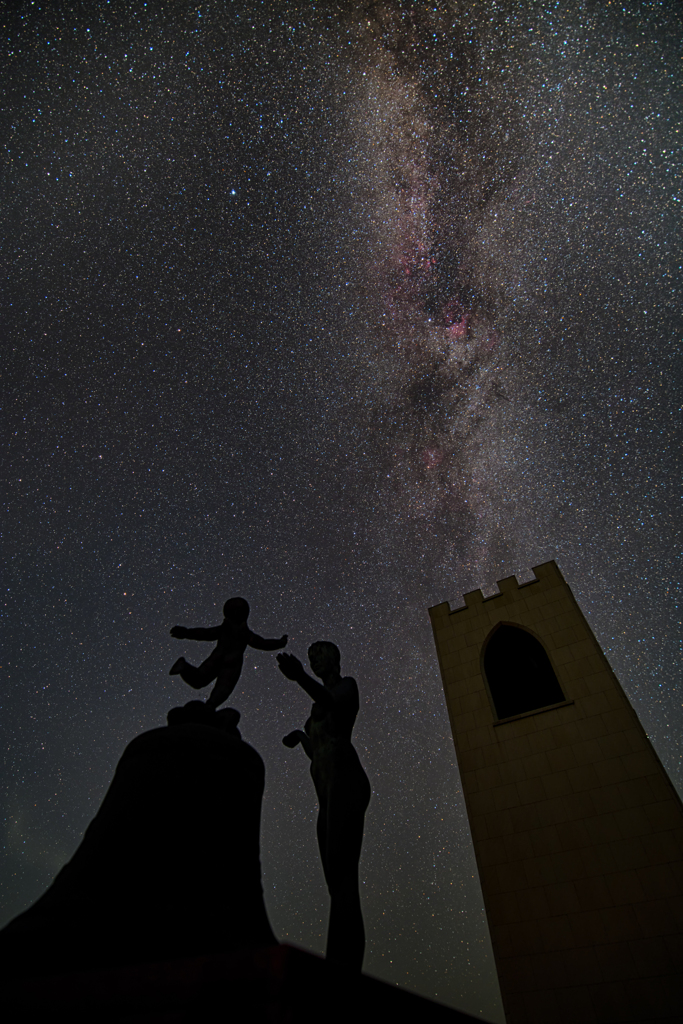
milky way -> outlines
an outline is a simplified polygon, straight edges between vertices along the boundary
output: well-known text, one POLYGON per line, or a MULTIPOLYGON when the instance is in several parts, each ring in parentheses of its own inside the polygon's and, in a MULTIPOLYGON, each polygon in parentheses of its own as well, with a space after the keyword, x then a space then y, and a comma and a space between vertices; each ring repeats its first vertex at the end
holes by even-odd
MULTIPOLYGON (((5 447, 3 725, 5 739, 3 913, 7 921, 38 896, 78 844, 127 742, 190 696, 168 669, 177 656, 198 654, 167 635, 172 624, 212 625, 226 597, 242 593, 252 604, 252 628, 265 636, 287 632, 299 657, 314 638, 334 639, 362 694, 355 742, 374 787, 361 868, 368 941, 365 970, 494 1021, 503 1017, 425 607, 504 578, 555 556, 676 784, 682 785, 679 649, 681 305, 680 15, 672 4, 486 4, 215 3, 17 5, 3 32, 2 289, 5 447)), ((303 756, 279 741, 309 713, 307 703, 262 654, 247 661, 236 697, 245 738, 263 754, 267 770, 262 847, 266 901, 279 938, 323 951, 327 901, 314 842, 315 801, 303 756)), ((187 865, 192 885, 228 884, 214 864, 187 865)))

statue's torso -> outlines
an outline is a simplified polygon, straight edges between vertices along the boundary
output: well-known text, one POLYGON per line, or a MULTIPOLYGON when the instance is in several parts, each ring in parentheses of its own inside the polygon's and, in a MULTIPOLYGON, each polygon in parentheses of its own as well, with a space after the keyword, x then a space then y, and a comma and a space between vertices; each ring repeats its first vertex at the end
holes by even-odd
POLYGON ((311 774, 319 797, 329 795, 332 789, 339 787, 345 789, 367 783, 367 778, 350 739, 359 708, 358 686, 351 677, 345 677, 338 685, 343 691, 330 709, 319 703, 315 703, 305 729, 310 739, 312 749, 311 774))

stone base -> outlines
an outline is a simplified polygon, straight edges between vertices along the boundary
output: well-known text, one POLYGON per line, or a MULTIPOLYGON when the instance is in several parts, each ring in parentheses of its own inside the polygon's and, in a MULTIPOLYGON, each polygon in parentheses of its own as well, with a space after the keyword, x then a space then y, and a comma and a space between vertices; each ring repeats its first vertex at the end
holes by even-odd
POLYGON ((353 977, 330 967, 323 959, 290 946, 281 945, 230 953, 97 971, 26 978, 14 983, 5 981, 3 998, 8 1020, 35 1021, 68 1021, 73 1024, 194 1024, 247 1021, 251 1024, 286 1024, 314 1019, 328 1024, 377 1024, 381 1020, 418 1021, 422 1024, 464 1024, 481 1019, 448 1008, 368 976, 353 977))

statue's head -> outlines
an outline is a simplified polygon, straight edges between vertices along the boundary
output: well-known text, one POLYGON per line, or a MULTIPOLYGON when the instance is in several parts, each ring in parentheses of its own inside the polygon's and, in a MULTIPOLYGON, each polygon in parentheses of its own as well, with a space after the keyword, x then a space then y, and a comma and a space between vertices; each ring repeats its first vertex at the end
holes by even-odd
POLYGON ((244 598, 237 597, 228 600, 223 606, 224 617, 232 623, 239 624, 247 621, 249 615, 250 609, 248 602, 244 598))
POLYGON ((338 674, 340 670, 340 652, 336 645, 327 641, 319 641, 314 643, 309 647, 308 652, 309 661, 311 668, 316 675, 321 678, 331 670, 336 671, 338 674))

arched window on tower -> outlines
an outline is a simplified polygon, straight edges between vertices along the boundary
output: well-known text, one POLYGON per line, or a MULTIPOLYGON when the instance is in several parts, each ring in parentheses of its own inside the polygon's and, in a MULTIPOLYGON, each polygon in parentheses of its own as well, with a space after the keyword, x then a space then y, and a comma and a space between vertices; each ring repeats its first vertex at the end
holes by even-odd
POLYGON ((508 624, 501 624, 487 641, 484 654, 484 670, 498 719, 503 719, 563 702, 565 698, 546 652, 541 643, 530 633, 524 629, 508 624))

